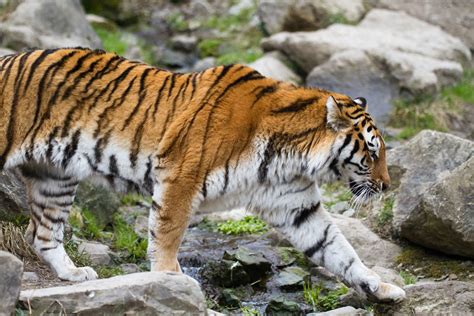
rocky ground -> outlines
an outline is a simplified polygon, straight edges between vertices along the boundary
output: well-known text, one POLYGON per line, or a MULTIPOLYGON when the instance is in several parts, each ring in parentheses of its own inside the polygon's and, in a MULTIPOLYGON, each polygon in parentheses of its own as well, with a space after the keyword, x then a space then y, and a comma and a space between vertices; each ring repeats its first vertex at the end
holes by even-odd
POLYGON ((15 310, 16 314, 67 313, 172 313, 204 314, 209 309, 228 314, 256 315, 330 313, 325 315, 416 314, 469 314, 474 310, 474 142, 474 73, 472 66, 474 6, 469 0, 431 1, 350 1, 300 0, 282 1, 150 0, 144 1, 0 0, 0 53, 5 54, 31 47, 85 46, 110 50, 125 56, 177 71, 197 71, 220 64, 241 62, 249 64, 267 76, 301 85, 321 87, 369 99, 369 110, 383 129, 389 150, 388 163, 393 186, 389 192, 369 205, 355 206, 346 187, 339 183, 323 185, 324 204, 365 263, 389 282, 405 287, 409 299, 397 306, 377 305, 364 301, 325 270, 313 265, 276 232, 260 220, 241 210, 195 215, 181 248, 179 260, 186 276, 151 273, 145 257, 148 198, 132 195, 121 196, 87 183, 82 184, 69 222, 66 249, 78 266, 92 265, 102 280, 81 284, 66 283, 55 278, 30 250, 22 236, 29 217, 23 185, 7 172, 0 174, 0 248, 16 255, 0 252, 0 293, 6 293, 0 303, 0 311, 15 310))

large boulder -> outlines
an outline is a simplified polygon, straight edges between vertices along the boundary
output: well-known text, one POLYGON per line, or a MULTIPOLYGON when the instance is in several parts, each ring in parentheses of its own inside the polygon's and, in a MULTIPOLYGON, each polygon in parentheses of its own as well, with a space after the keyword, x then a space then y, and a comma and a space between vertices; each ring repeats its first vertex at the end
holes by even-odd
POLYGON ((17 222, 23 216, 29 216, 29 211, 28 200, 24 186, 20 179, 13 173, 8 171, 0 172, 0 221, 6 221, 17 222))
POLYGON ((59 313, 96 315, 113 314, 122 314, 169 315, 173 314, 188 315, 199 315, 206 314, 206 305, 204 296, 197 282, 193 279, 183 274, 155 272, 144 272, 85 282, 67 286, 22 291, 20 295, 20 301, 38 314, 55 314, 59 313))
POLYGON ((370 267, 374 266, 391 267, 395 265, 396 258, 402 251, 400 247, 386 240, 382 239, 368 228, 358 219, 352 218, 337 214, 331 214, 333 221, 339 228, 364 263, 370 267))
POLYGON ((380 103, 386 107, 387 101, 397 98, 399 94, 409 96, 436 93, 441 87, 454 83, 462 77, 463 65, 470 64, 471 56, 470 50, 459 40, 437 27, 403 13, 379 9, 375 9, 370 11, 357 26, 338 24, 332 25, 326 29, 314 32, 280 33, 263 40, 262 47, 266 50, 277 50, 284 53, 300 66, 303 71, 310 73, 307 79, 307 85, 314 86, 349 94, 354 97, 368 95, 368 101, 376 106, 380 103), (378 81, 384 81, 378 83, 375 90, 372 85, 378 81), (379 89, 378 94, 372 92, 379 89), (364 84, 368 83, 370 90, 364 84))
POLYGON ((403 11, 413 16, 435 25, 439 26, 449 33, 463 40, 470 48, 474 50, 474 2, 470 0, 437 0, 405 1, 381 0, 377 3, 379 7, 394 10, 403 11))
POLYGON ((444 282, 433 282, 419 283, 404 287, 406 293, 407 299, 399 304, 392 305, 384 304, 386 305, 378 304, 376 307, 376 314, 383 315, 471 315, 474 308, 474 284, 471 282, 448 281, 444 282))
POLYGON ((284 63, 284 57, 280 53, 276 52, 266 54, 249 65, 251 67, 258 71, 263 75, 279 81, 290 82, 294 84, 301 84, 301 78, 289 67, 284 63))
POLYGON ((20 293, 22 276, 23 268, 23 263, 17 258, 8 252, 0 251, 0 315, 10 315, 14 312, 16 303, 20 293))
POLYGON ((259 1, 258 14, 264 29, 268 34, 273 34, 284 31, 288 31, 292 32, 299 31, 317 30, 325 27, 331 23, 338 21, 347 22, 356 22, 360 20, 365 12, 364 0, 358 0, 351 1, 343 0, 292 0, 288 1, 272 0, 259 1))
POLYGON ((32 0, 23 0, 0 26, 0 36, 2 45, 16 50, 33 47, 44 48, 67 47, 74 47, 79 46, 95 48, 101 48, 101 41, 88 23, 85 13, 79 1, 71 0, 44 0, 40 1, 32 0))
POLYGON ((431 131, 422 131, 410 141, 401 146, 389 151, 387 161, 394 185, 399 186, 394 205, 394 226, 401 236, 421 245, 450 254, 474 257, 474 208, 473 203, 474 181, 474 142, 444 133, 431 131))

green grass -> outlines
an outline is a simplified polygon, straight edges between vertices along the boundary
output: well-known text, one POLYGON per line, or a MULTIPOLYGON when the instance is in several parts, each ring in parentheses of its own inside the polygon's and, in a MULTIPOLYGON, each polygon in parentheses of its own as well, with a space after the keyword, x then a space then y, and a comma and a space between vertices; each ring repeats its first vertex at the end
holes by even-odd
POLYGON ((100 26, 95 26, 94 29, 98 36, 101 40, 105 50, 110 52, 114 52, 119 55, 124 55, 128 47, 126 43, 122 40, 120 31, 113 31, 100 26))
POLYGON ((305 283, 303 295, 306 303, 313 307, 313 311, 327 311, 335 309, 340 307, 339 297, 343 295, 348 293, 348 288, 343 285, 339 288, 333 291, 329 291, 325 294, 322 294, 325 292, 321 284, 313 284, 305 283))
POLYGON ((249 23, 252 17, 255 13, 256 8, 248 8, 241 11, 239 14, 235 15, 211 16, 203 25, 211 29, 216 29, 222 32, 227 32, 231 31, 236 30, 241 26, 249 23))
POLYGON ((405 271, 401 271, 400 274, 405 284, 406 285, 415 284, 417 280, 417 277, 414 275, 410 273, 405 271))
POLYGON ((99 267, 95 267, 95 270, 99 276, 99 278, 109 278, 115 276, 122 275, 125 273, 124 272, 120 266, 97 266, 99 267))
POLYGON ((64 247, 66 252, 69 256, 76 266, 81 267, 86 266, 90 266, 92 265, 91 261, 89 257, 86 253, 78 251, 78 245, 75 241, 69 240, 64 245, 64 247))
POLYGON ((114 218, 113 226, 114 232, 113 248, 124 251, 125 251, 129 254, 127 259, 133 262, 137 262, 146 259, 147 245, 147 239, 138 236, 130 225, 126 223, 124 219, 120 215, 116 214, 114 218))
POLYGON ((222 55, 218 57, 216 61, 218 65, 223 65, 239 63, 249 63, 253 62, 259 58, 263 56, 263 52, 260 48, 256 47, 251 47, 249 48, 237 49, 236 51, 227 53, 222 55))
POLYGON ((469 104, 474 105, 474 69, 465 70, 462 80, 454 86, 445 88, 442 90, 441 95, 449 101, 453 101, 453 99, 457 98, 469 104))
POLYGON ((394 198, 392 197, 387 197, 389 198, 385 199, 384 204, 378 215, 377 219, 377 223, 381 226, 382 226, 392 221, 394 215, 393 214, 394 198))
POLYGON ((201 41, 198 45, 198 46, 200 53, 201 58, 208 57, 215 57, 219 56, 219 48, 222 43, 222 39, 211 38, 213 39, 206 39, 201 41))
POLYGON ((183 32, 189 29, 189 25, 185 17, 179 12, 177 12, 172 14, 167 17, 167 22, 173 31, 178 32, 183 32))
POLYGON ((105 233, 104 234, 105 226, 101 225, 96 217, 93 213, 86 209, 83 209, 81 213, 80 211, 76 209, 71 212, 69 219, 69 223, 71 226, 74 234, 80 238, 98 240, 110 239, 110 235, 105 233))
POLYGON ((261 316, 262 314, 257 310, 248 306, 243 306, 243 304, 240 308, 240 310, 243 316, 261 316))
POLYGON ((127 193, 121 197, 121 203, 124 205, 130 206, 139 205, 143 203, 144 201, 148 203, 150 203, 152 202, 152 198, 147 196, 143 196, 139 194, 135 193, 127 193))
POLYGON ((242 219, 237 221, 232 220, 228 220, 222 223, 217 223, 217 231, 221 232, 221 233, 229 235, 250 234, 260 234, 265 232, 269 229, 265 222, 254 216, 246 216, 242 219))

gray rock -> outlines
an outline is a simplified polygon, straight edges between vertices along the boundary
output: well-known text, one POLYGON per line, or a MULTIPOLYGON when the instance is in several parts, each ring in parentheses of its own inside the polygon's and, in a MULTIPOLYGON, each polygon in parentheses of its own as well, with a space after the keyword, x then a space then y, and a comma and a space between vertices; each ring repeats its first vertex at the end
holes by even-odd
POLYGON ((253 281, 257 280, 264 276, 267 273, 271 271, 271 262, 262 255, 262 254, 254 252, 247 248, 243 247, 239 247, 236 251, 225 251, 223 258, 226 260, 231 260, 239 262, 244 268, 247 273, 253 281))
POLYGON ((22 282, 37 282, 41 280, 36 272, 32 272, 24 271, 22 277, 22 282))
POLYGON ((258 71, 263 75, 279 81, 290 82, 297 85, 301 83, 301 78, 291 69, 282 61, 283 57, 282 55, 276 52, 266 54, 249 65, 251 67, 258 71))
POLYGON ((379 275, 384 282, 389 283, 396 285, 402 288, 405 284, 403 279, 397 271, 383 267, 379 266, 375 266, 371 268, 371 269, 379 275))
POLYGON ((239 307, 241 303, 239 297, 235 295, 233 290, 231 289, 224 289, 222 292, 220 299, 220 303, 222 306, 229 307, 239 307))
POLYGON ((155 272, 145 272, 85 282, 67 286, 21 291, 20 300, 24 305, 28 303, 37 314, 65 313, 70 314, 148 314, 152 315, 189 314, 206 314, 206 303, 198 283, 193 279, 183 274, 155 272))
POLYGON ((401 253, 401 248, 398 246, 388 241, 382 239, 363 224, 360 220, 336 214, 331 214, 333 220, 353 247, 363 262, 370 267, 376 265, 386 267, 390 267, 394 266, 396 257, 401 253))
POLYGON ((0 251, 0 298, 0 315, 10 315, 14 312, 16 303, 20 293, 23 268, 23 263, 17 258, 8 252, 0 251))
POLYGON ((352 217, 355 215, 356 211, 352 208, 351 208, 347 210, 342 213, 343 216, 352 217))
POLYGON ((201 271, 201 275, 211 283, 219 286, 228 287, 232 287, 242 285, 249 283, 251 280, 244 267, 239 261, 224 260, 214 261, 207 262, 201 271))
POLYGON ((298 315, 302 313, 302 311, 298 304, 296 302, 287 300, 285 298, 281 297, 277 297, 277 298, 271 300, 265 310, 266 315, 298 315))
POLYGON ((98 220, 101 225, 106 225, 112 223, 112 216, 118 209, 120 205, 120 199, 118 194, 104 187, 89 181, 84 181, 79 185, 75 199, 75 204, 81 208, 90 210, 98 220))
POLYGON ((404 287, 408 298, 399 304, 393 305, 376 305, 376 313, 382 315, 471 315, 474 308, 474 284, 471 282, 447 281, 443 282, 436 282, 419 283, 404 287))
POLYGON ((16 221, 20 217, 25 216, 29 216, 29 206, 27 202, 28 200, 25 189, 24 185, 20 179, 13 173, 9 171, 0 172, 0 220, 7 221, 16 221))
POLYGON ((399 98, 399 88, 396 81, 389 72, 385 71, 382 66, 361 49, 343 51, 332 55, 329 60, 321 65, 314 68, 307 77, 306 84, 312 87, 317 87, 346 94, 354 98, 360 96, 365 97, 368 101, 370 114, 376 119, 378 123, 386 123, 388 120, 388 116, 392 109, 392 100, 399 98))
POLYGON ((332 206, 331 206, 329 211, 332 213, 341 214, 349 209, 350 209, 350 204, 346 201, 340 201, 342 202, 338 202, 332 206))
MULTIPOLYGON (((344 80, 356 81, 357 77, 350 77, 350 72, 358 73, 358 66, 357 61, 363 61, 369 68, 361 77, 371 84, 379 78, 388 82, 383 86, 385 99, 391 94, 391 84, 395 81, 398 93, 403 92, 410 95, 429 94, 438 91, 442 87, 456 82, 462 75, 462 65, 468 65, 471 59, 471 54, 468 48, 458 39, 441 30, 437 27, 412 17, 404 13, 378 9, 374 9, 367 14, 360 24, 356 26, 337 24, 332 25, 326 29, 314 32, 282 33, 276 34, 262 41, 262 47, 266 50, 278 50, 283 52, 299 65, 303 70, 309 72, 318 66, 324 68, 314 71, 312 76, 313 84, 321 84, 321 75, 324 70, 328 71, 339 63, 350 65, 351 57, 357 60, 352 65, 352 69, 345 72, 343 68, 330 73, 330 78, 339 75, 343 75, 344 80), (331 56, 353 50, 347 55, 331 56), (377 67, 383 74, 377 76, 377 67), (323 67, 327 61, 331 64, 323 67)), ((357 90, 357 83, 352 81, 350 85, 345 83, 340 88, 357 90)))
POLYGON ((111 262, 111 258, 109 254, 110 250, 109 246, 96 242, 85 241, 81 241, 78 245, 78 253, 85 253, 89 258, 93 264, 98 265, 106 265, 111 262))
POLYGON ((264 29, 267 33, 272 34, 284 31, 288 31, 293 32, 297 31, 316 30, 338 21, 357 22, 365 12, 366 9, 362 0, 349 1, 341 0, 292 0, 288 1, 270 0, 259 1, 258 14, 264 29))
POLYGON ((26 0, 19 4, 13 13, 8 16, 7 20, 0 24, 0 34, 2 45, 17 50, 30 47, 48 48, 63 47, 73 47, 80 46, 96 48, 102 47, 100 40, 87 21, 84 10, 81 6, 79 1, 71 0, 45 0, 41 1, 31 0, 26 0))
POLYGON ((198 41, 197 37, 193 36, 183 35, 174 35, 170 40, 172 48, 176 50, 187 52, 192 52, 196 50, 198 41))
POLYGON ((410 1, 379 0, 378 7, 399 11, 403 11, 413 16, 430 23, 439 26, 452 35, 461 39, 472 49, 474 49, 474 20, 474 2, 469 0, 432 0, 410 1))
POLYGON ((214 67, 216 64, 216 59, 213 57, 206 57, 206 58, 199 60, 195 63, 193 67, 193 71, 198 72, 214 67))
POLYGON ((371 315, 371 313, 363 309, 357 309, 351 306, 346 306, 344 307, 343 307, 328 311, 327 312, 313 313, 306 314, 306 316, 360 316, 371 315))
POLYGON ((129 274, 136 273, 141 271, 138 265, 137 265, 133 263, 123 263, 125 264, 121 264, 120 267, 124 273, 125 274, 129 274))
POLYGON ((291 267, 287 267, 280 272, 276 278, 275 281, 280 289, 285 290, 295 290, 302 289, 304 284, 309 281, 310 273, 301 268, 297 266, 293 266, 291 267))
POLYGON ((143 215, 140 215, 136 217, 135 222, 133 228, 136 234, 141 237, 143 238, 147 238, 148 234, 148 217, 147 217, 143 215))
POLYGON ((93 26, 97 26, 103 28, 113 31, 114 31, 118 28, 117 27, 114 22, 104 17, 98 15, 92 14, 87 14, 86 17, 87 21, 93 26))
POLYGON ((388 152, 387 161, 394 185, 399 187, 394 206, 394 225, 400 235, 416 243, 448 253, 474 257, 474 225, 473 190, 473 169, 474 143, 470 141, 444 133, 431 131, 422 131, 407 143, 388 152))
POLYGON ((13 54, 17 53, 15 51, 7 48, 0 48, 0 57, 3 56, 13 54))

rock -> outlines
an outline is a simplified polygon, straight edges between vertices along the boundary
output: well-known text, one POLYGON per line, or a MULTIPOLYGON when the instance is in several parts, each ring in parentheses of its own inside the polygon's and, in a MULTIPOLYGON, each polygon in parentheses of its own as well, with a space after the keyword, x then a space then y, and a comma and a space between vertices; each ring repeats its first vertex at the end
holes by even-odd
POLYGON ((226 260, 219 261, 212 261, 205 264, 200 273, 203 278, 207 279, 211 283, 219 286, 228 287, 232 287, 247 284, 251 282, 250 278, 242 264, 236 261, 226 260))
POLYGON ((0 251, 0 291, 1 295, 0 304, 0 314, 5 315, 10 315, 14 313, 16 303, 20 293, 23 268, 23 263, 17 258, 13 255, 9 253, 4 251, 0 251))
POLYGON ((83 46, 85 47, 98 48, 102 47, 100 40, 87 21, 85 13, 79 1, 71 0, 45 0, 41 1, 31 0, 23 0, 0 26, 0 36, 2 45, 17 50, 32 47, 46 48, 83 46))
POLYGON ((107 265, 111 262, 111 258, 109 254, 110 250, 109 246, 96 242, 85 241, 81 241, 78 245, 78 253, 85 253, 89 258, 94 265, 107 265))
POLYGON ((273 34, 284 31, 288 31, 293 32, 298 31, 317 30, 337 21, 346 22, 357 22, 365 12, 364 4, 362 0, 349 1, 341 0, 292 0, 288 1, 268 0, 264 0, 259 2, 258 10, 258 14, 264 29, 268 34, 273 34))
POLYGON ((41 280, 36 272, 32 272, 24 271, 22 277, 22 282, 37 282, 41 280))
POLYGON ((290 82, 296 85, 301 84, 301 78, 291 69, 283 62, 281 54, 275 52, 266 54, 249 65, 249 66, 253 68, 265 76, 277 80, 286 82, 290 82))
POLYGON ((188 52, 193 52, 196 50, 197 46, 198 39, 194 36, 182 35, 175 35, 170 39, 171 45, 172 48, 179 51, 188 52))
POLYGON ((379 275, 384 282, 396 285, 402 288, 405 284, 403 279, 397 271, 383 267, 379 266, 375 266, 371 268, 371 269, 379 275))
POLYGON ((359 316, 372 315, 371 313, 363 309, 357 309, 351 306, 346 306, 344 307, 343 307, 328 311, 327 312, 313 313, 306 314, 306 316, 359 316))
POLYGON ((234 293, 231 289, 224 289, 222 292, 220 299, 220 304, 225 307, 239 307, 241 303, 240 300, 234 293))
POLYGON ((338 202, 331 206, 329 210, 331 213, 340 214, 341 214, 347 210, 350 209, 350 204, 346 201, 340 201, 342 202, 338 202))
POLYGON ((95 27, 99 27, 112 31, 116 31, 117 27, 114 22, 104 17, 98 15, 92 14, 87 14, 86 17, 87 21, 93 26, 95 27))
POLYGON ((355 215, 356 211, 353 209, 351 208, 347 210, 342 213, 342 215, 349 217, 353 217, 355 215))
POLYGON ((67 286, 21 291, 20 300, 25 305, 29 304, 36 314, 54 314, 59 313, 76 314, 142 314, 159 315, 182 314, 204 314, 206 310, 205 300, 197 282, 193 279, 183 274, 156 272, 145 272, 85 282, 67 286))
POLYGON ((125 274, 129 274, 136 273, 141 271, 138 265, 137 265, 133 263, 123 263, 125 264, 121 264, 120 267, 124 273, 125 274))
POLYGON ((17 53, 16 52, 16 51, 6 48, 0 48, 0 57, 3 56, 13 54, 17 53))
POLYGON ((333 91, 337 91, 353 97, 363 96, 367 99, 369 104, 368 108, 371 115, 376 119, 378 123, 384 123, 388 121, 388 117, 392 108, 392 100, 399 98, 399 88, 396 80, 393 79, 390 73, 385 71, 376 61, 363 51, 357 49, 355 50, 348 50, 333 54, 328 61, 319 66, 315 67, 308 76, 306 81, 308 86, 324 88, 333 91))
POLYGON ((298 304, 296 302, 287 300, 285 298, 281 297, 277 297, 277 298, 271 300, 265 310, 266 315, 298 315, 302 313, 302 311, 298 304))
POLYGON ((297 266, 293 266, 291 267, 287 267, 280 272, 276 278, 276 282, 281 290, 286 290, 291 291, 295 290, 302 289, 304 284, 309 281, 310 273, 301 268, 297 266))
POLYGON ((418 244, 452 254, 474 257, 474 225, 473 188, 474 142, 444 133, 431 131, 422 131, 407 143, 388 152, 387 161, 394 185, 399 187, 393 208, 394 218, 393 223, 400 235, 418 244))
POLYGON ((249 276, 252 282, 260 279, 264 277, 266 273, 271 272, 271 262, 265 258, 262 254, 254 252, 244 247, 240 247, 234 251, 226 251, 223 257, 225 260, 229 260, 238 261, 242 265, 249 276))
POLYGON ((401 253, 401 248, 398 246, 388 241, 382 239, 363 224, 360 220, 336 214, 331 214, 334 222, 339 228, 364 263, 370 267, 376 265, 386 267, 390 267, 394 266, 396 257, 401 253))
POLYGON ((439 26, 444 30, 452 35, 461 39, 472 49, 474 49, 474 35, 472 31, 474 28, 474 2, 467 0, 455 0, 415 1, 402 1, 380 0, 378 4, 379 7, 392 10, 403 11, 410 15, 435 25, 439 26))
POLYGON ((28 200, 24 185, 20 179, 13 173, 9 171, 0 172, 0 221, 10 221, 15 222, 20 217, 29 216, 29 209, 28 200))
POLYGON ((136 234, 142 238, 148 238, 148 217, 141 215, 140 215, 136 217, 135 222, 133 227, 136 234))
POLYGON ((216 64, 216 58, 212 57, 206 57, 206 58, 199 60, 195 63, 193 67, 193 71, 198 72, 214 67, 216 64))
MULTIPOLYGON (((354 97, 359 96, 357 82, 361 76, 363 81, 371 84, 379 80, 387 81, 383 86, 379 84, 375 87, 382 88, 384 93, 373 97, 393 98, 402 93, 409 96, 438 92, 442 87, 454 83, 462 77, 462 65, 468 65, 472 57, 469 49, 459 40, 437 27, 412 17, 402 12, 374 9, 369 12, 358 26, 336 24, 326 29, 314 32, 282 33, 276 34, 262 41, 262 47, 266 50, 278 50, 285 53, 306 72, 313 70, 311 76, 307 80, 310 85, 323 85, 322 88, 345 89, 349 93, 358 92, 354 97), (330 82, 326 87, 320 77, 325 71, 329 73, 330 82), (342 84, 336 85, 335 76, 343 76, 342 84), (359 62, 366 66, 367 70, 359 68, 359 62)), ((371 102, 377 105, 379 101, 369 99, 369 109, 371 102)))
POLYGON ((474 308, 474 284, 471 282, 446 281, 442 282, 436 282, 418 283, 414 285, 405 286, 404 289, 408 298, 399 304, 393 305, 376 305, 376 314, 385 315, 471 315, 474 308))
POLYGON ((113 192, 106 188, 88 181, 84 181, 79 185, 75 199, 75 204, 81 208, 89 210, 98 220, 101 225, 106 225, 112 223, 112 216, 118 209, 120 205, 120 199, 117 193, 113 192))

